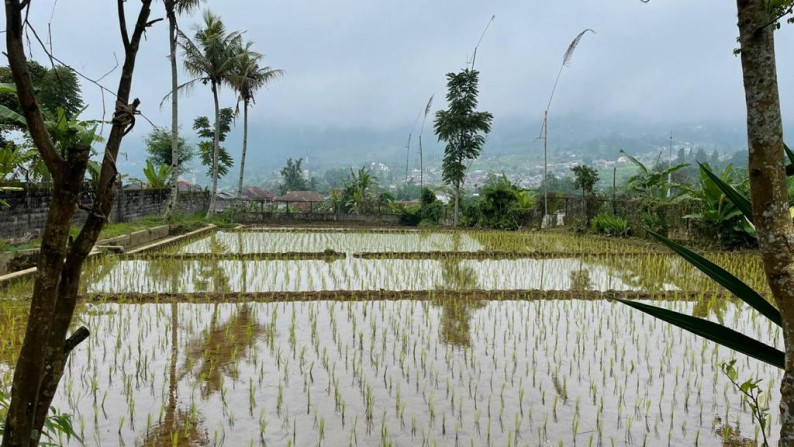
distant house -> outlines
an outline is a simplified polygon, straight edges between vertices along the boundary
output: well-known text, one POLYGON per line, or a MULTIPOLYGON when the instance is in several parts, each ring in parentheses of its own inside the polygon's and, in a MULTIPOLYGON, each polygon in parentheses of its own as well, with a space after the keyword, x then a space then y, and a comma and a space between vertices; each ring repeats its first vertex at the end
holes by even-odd
POLYGON ((242 192, 242 196, 243 200, 249 200, 258 201, 271 202, 277 197, 273 193, 268 190, 262 188, 257 186, 249 186, 244 188, 242 192))
POLYGON ((195 185, 190 182, 183 180, 179 180, 178 183, 178 187, 179 191, 190 191, 201 190, 201 186, 195 185))
POLYGON ((291 191, 275 200, 276 202, 284 204, 289 207, 295 208, 302 212, 309 212, 316 208, 321 203, 325 200, 322 195, 314 191, 291 191))
POLYGON ((216 195, 216 211, 223 211, 230 207, 233 202, 236 198, 236 194, 229 192, 218 192, 216 195))

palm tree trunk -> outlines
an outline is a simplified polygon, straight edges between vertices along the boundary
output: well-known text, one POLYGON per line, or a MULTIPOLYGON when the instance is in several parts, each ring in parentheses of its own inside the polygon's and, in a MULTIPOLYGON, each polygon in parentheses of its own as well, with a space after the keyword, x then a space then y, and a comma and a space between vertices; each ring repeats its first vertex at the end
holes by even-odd
POLYGON ((794 256, 790 241, 794 240, 794 229, 789 212, 784 159, 783 132, 776 69, 774 38, 775 25, 768 23, 767 0, 737 0, 741 56, 746 103, 749 156, 749 169, 754 220, 758 235, 758 240, 767 280, 781 314, 785 352, 785 368, 781 383, 780 418, 781 427, 779 446, 794 446, 794 256))
POLYGON ((212 83, 212 90, 214 102, 215 119, 213 147, 212 174, 212 188, 209 207, 206 217, 209 218, 213 217, 216 207, 217 186, 218 180, 218 169, 219 147, 220 121, 220 114, 217 84, 212 83))
POLYGON ((245 166, 246 155, 247 151, 248 131, 248 111, 249 101, 246 97, 244 100, 244 130, 242 150, 242 154, 241 158, 239 179, 237 196, 238 200, 242 198, 242 191, 244 178, 245 166))
POLYGON ((178 156, 179 144, 178 125, 178 96, 177 91, 178 87, 177 54, 177 42, 176 19, 173 2, 166 2, 167 13, 169 24, 169 37, 170 53, 171 77, 171 137, 172 159, 171 164, 172 172, 172 176, 170 188, 170 195, 164 213, 164 218, 169 219, 177 207, 179 188, 178 181, 180 173, 180 168, 178 156))

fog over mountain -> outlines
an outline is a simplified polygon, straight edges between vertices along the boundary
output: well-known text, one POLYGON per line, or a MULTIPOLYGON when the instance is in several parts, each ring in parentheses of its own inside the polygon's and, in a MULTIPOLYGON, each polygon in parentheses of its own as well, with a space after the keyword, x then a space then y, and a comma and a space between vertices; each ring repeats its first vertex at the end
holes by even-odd
MULTIPOLYGON (((672 130, 674 139, 732 152, 744 147, 744 101, 739 60, 733 53, 737 37, 735 4, 721 0, 652 0, 649 4, 631 0, 581 0, 550 2, 460 0, 388 2, 361 0, 271 0, 267 1, 209 0, 205 6, 222 16, 229 29, 243 30, 269 65, 286 70, 286 75, 259 93, 250 118, 251 133, 248 169, 253 177, 280 167, 288 157, 309 156, 309 168, 386 161, 404 164, 406 139, 429 96, 435 94, 434 111, 445 106, 445 73, 463 68, 491 14, 496 16, 477 53, 476 68, 481 71, 480 109, 494 113, 494 129, 482 155, 525 153, 534 158, 542 152, 536 137, 563 54, 574 35, 589 27, 597 32, 584 36, 569 67, 564 68, 550 113, 549 144, 552 158, 564 151, 607 152, 620 144, 630 150, 664 144, 672 130)), ((115 2, 71 1, 33 3, 30 19, 42 32, 52 17, 53 48, 58 57, 88 76, 98 78, 113 68, 122 51, 115 19, 115 2)), ((167 25, 161 21, 148 32, 139 57, 133 94, 141 99, 143 114, 158 126, 170 125, 170 106, 159 104, 169 87, 167 25)), ((181 97, 180 118, 184 135, 193 142, 192 119, 213 113, 210 89, 200 84, 181 97)), ((794 61, 779 53, 778 64, 782 106, 789 135, 794 129, 794 94, 794 61)), ((152 125, 140 118, 134 131, 123 141, 127 162, 120 165, 124 171, 138 176, 145 155, 143 140, 152 125)), ((82 81, 87 118, 102 118, 103 112, 101 91, 90 83, 82 81)), ((442 150, 432 134, 431 116, 425 129, 424 143, 430 160, 442 150)), ((794 42, 794 27, 784 25, 776 36, 779 47, 794 42)), ((232 154, 238 156, 242 130, 236 127, 226 141, 232 154)), ((226 88, 222 95, 222 106, 235 106, 235 95, 226 88)), ((189 35, 199 16, 182 18, 182 27, 189 35)), ((114 88, 120 69, 116 69, 100 82, 114 88)), ((111 110, 112 99, 105 95, 106 109, 111 110)), ((42 52, 33 48, 34 56, 43 61, 42 52)), ((154 17, 164 16, 159 3, 154 17)))

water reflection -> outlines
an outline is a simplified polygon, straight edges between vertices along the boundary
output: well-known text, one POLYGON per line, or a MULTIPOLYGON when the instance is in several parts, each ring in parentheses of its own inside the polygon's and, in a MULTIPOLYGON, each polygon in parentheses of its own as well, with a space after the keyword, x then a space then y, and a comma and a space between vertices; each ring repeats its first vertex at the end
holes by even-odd
MULTIPOLYGON (((458 347, 469 347, 471 343, 471 322, 473 311, 482 308, 486 301, 473 298, 466 299, 447 294, 438 296, 431 303, 441 309, 440 337, 443 342, 458 347)), ((437 290, 446 291, 453 291, 472 290, 477 288, 477 273, 475 269, 462 263, 458 260, 448 259, 441 262, 442 283, 437 286, 437 290)))
POLYGON ((592 289, 592 282, 590 276, 590 269, 584 268, 582 263, 580 260, 579 264, 579 268, 575 270, 571 270, 569 273, 570 285, 570 291, 586 291, 592 289))
POLYGON ((145 434, 141 445, 155 447, 171 445, 208 446, 210 442, 207 430, 201 427, 201 419, 198 413, 192 414, 189 410, 179 407, 178 390, 177 365, 179 356, 178 337, 179 322, 178 317, 178 305, 174 302, 171 306, 171 351, 168 378, 168 400, 166 404, 162 422, 152 428, 145 434))
POLYGON ((724 319, 724 315, 729 301, 725 299, 717 299, 716 297, 704 295, 698 298, 693 307, 692 315, 701 318, 708 318, 713 313, 714 316, 721 325, 725 325, 724 319))
MULTIPOLYGON (((225 291, 230 290, 228 277, 226 271, 222 267, 219 259, 211 256, 197 260, 198 267, 193 278, 193 282, 197 291, 225 291)), ((213 234, 209 241, 211 253, 226 253, 227 249, 218 239, 217 234, 213 234)))
POLYGON ((186 354, 186 361, 182 368, 181 377, 190 374, 199 384, 203 398, 207 398, 223 388, 224 380, 228 377, 235 381, 239 378, 238 364, 255 345, 256 341, 268 330, 267 326, 258 323, 249 304, 239 306, 231 317, 224 324, 219 321, 218 303, 214 305, 209 329, 202 335, 187 343, 186 354))

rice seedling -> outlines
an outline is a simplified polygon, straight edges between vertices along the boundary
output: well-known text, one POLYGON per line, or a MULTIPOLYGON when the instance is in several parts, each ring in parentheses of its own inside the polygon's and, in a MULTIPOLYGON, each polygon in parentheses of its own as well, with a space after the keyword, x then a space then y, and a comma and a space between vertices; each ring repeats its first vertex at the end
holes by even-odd
MULTIPOLYGON (((708 279, 674 257, 650 251, 644 243, 583 238, 563 234, 462 231, 456 247, 451 232, 379 231, 255 231, 215 234, 215 241, 199 239, 156 256, 94 258, 88 265, 77 317, 97 334, 74 352, 54 404, 73 415, 82 438, 97 444, 187 445, 309 445, 387 445, 405 442, 428 445, 623 444, 721 445, 725 430, 734 438, 738 427, 762 440, 762 431, 752 432, 753 414, 722 374, 719 362, 729 354, 745 374, 768 385, 779 380, 779 372, 762 363, 706 343, 685 332, 603 300, 610 289, 615 297, 664 297, 652 304, 731 325, 772 345, 780 338, 779 330, 738 303, 719 296, 708 279), (257 259, 249 254, 321 252, 327 248, 347 255, 334 259, 288 258, 257 259), (452 250, 523 253, 524 257, 435 256, 452 250), (424 251, 427 257, 408 257, 403 254, 424 251), (356 253, 378 253, 378 257, 355 257, 356 253), (622 257, 621 252, 646 253, 622 257)), ((23 310, 12 298, 27 294, 23 282, 8 289, 9 300, 0 301, 0 322, 6 336, 0 342, 0 387, 7 386, 24 319, 23 310)), ((753 254, 707 254, 752 285, 763 284, 762 268, 753 254)), ((770 419, 764 431, 773 443, 776 421, 770 419)), ((774 394, 764 389, 766 407, 775 406, 774 394)))

